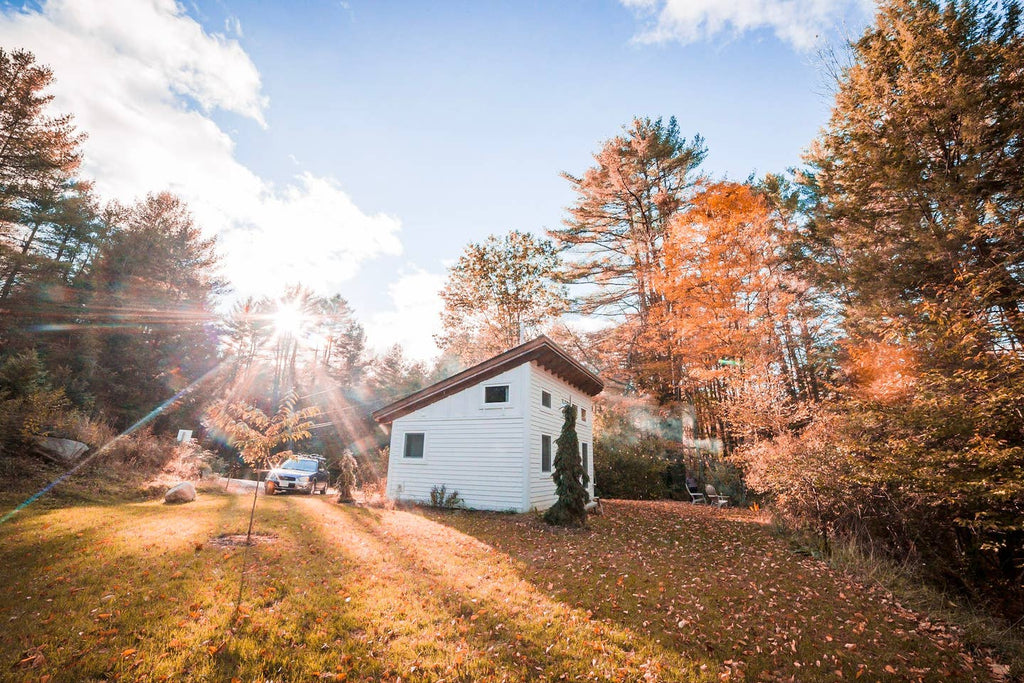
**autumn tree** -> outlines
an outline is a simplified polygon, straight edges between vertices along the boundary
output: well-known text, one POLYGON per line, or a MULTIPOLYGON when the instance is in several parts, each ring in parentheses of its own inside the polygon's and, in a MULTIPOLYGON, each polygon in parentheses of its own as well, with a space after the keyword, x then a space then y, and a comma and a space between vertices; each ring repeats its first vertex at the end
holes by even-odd
POLYGON ((564 274, 568 282, 587 286, 577 300, 580 313, 609 315, 627 326, 620 347, 625 345, 627 370, 641 383, 663 391, 665 382, 661 372, 643 372, 651 364, 663 360, 661 351, 648 358, 636 344, 637 339, 650 331, 650 311, 663 299, 656 282, 663 268, 662 246, 670 219, 686 205, 693 192, 697 168, 707 153, 701 136, 688 140, 681 135, 676 120, 636 118, 617 136, 606 142, 594 157, 595 164, 581 176, 563 173, 577 195, 562 228, 548 232, 570 254, 564 274))
POLYGON ((459 357, 467 364, 478 362, 515 346, 542 332, 544 326, 566 308, 564 287, 554 281, 559 259, 554 246, 549 240, 539 240, 529 233, 512 231, 502 237, 491 235, 484 242, 469 244, 456 264, 450 268, 447 282, 441 292, 444 308, 442 314, 443 332, 436 338, 439 346, 459 357))
POLYGON ((817 399, 815 369, 808 367, 813 310, 801 304, 804 285, 786 266, 784 249, 788 226, 776 213, 766 197, 748 184, 720 182, 705 186, 670 223, 664 243, 664 270, 653 280, 664 298, 651 314, 657 333, 649 343, 670 345, 676 366, 670 369, 673 382, 695 425, 689 438, 716 438, 728 447, 743 437, 771 436, 786 428, 800 402, 817 399))
POLYGON ((843 306, 843 363, 846 370, 841 400, 829 411, 842 416, 843 431, 809 427, 807 435, 834 434, 834 439, 805 440, 787 449, 826 458, 840 452, 858 482, 857 497, 815 497, 815 510, 828 510, 832 529, 856 529, 896 553, 921 553, 935 573, 971 591, 987 590, 1012 612, 1022 613, 1024 482, 1020 467, 1024 444, 1019 408, 1024 402, 1024 325, 1024 175, 1024 106, 1024 32, 1018 3, 936 2, 925 0, 889 0, 881 4, 874 23, 852 47, 853 63, 840 77, 831 120, 809 155, 804 186, 816 202, 803 232, 803 246, 818 264, 823 286, 832 289, 843 306))
POLYGON ((854 46, 856 61, 842 79, 830 124, 810 154, 811 170, 808 179, 820 200, 808 237, 820 260, 832 266, 828 276, 846 292, 857 317, 869 322, 895 316, 914 324, 930 324, 946 313, 978 321, 971 341, 989 349, 1019 349, 1024 338, 1024 280, 1021 275, 1024 241, 1020 228, 1024 211, 1024 180, 1019 171, 1024 151, 1019 143, 1024 124, 1024 111, 1017 103, 1024 80, 1019 9, 1012 3, 994 5, 972 2, 937 3, 919 2, 884 2, 873 27, 854 46))
MULTIPOLYGON (((274 413, 270 415, 248 401, 221 399, 210 404, 205 412, 204 421, 215 433, 225 436, 229 445, 237 449, 243 461, 258 473, 269 466, 272 460, 290 454, 295 445, 310 438, 313 425, 312 419, 319 415, 319 410, 314 407, 298 408, 298 398, 294 391, 289 391, 279 400, 274 413), (283 446, 288 446, 288 451, 277 452, 283 446)), ((247 544, 251 537, 256 501, 259 490, 259 477, 257 473, 257 486, 254 493, 246 539, 247 544)))
POLYGON ((552 477, 556 486, 557 501, 545 512, 544 519, 549 524, 563 526, 585 526, 587 516, 585 507, 588 497, 585 480, 587 476, 582 464, 578 437, 576 431, 576 406, 567 403, 562 410, 564 420, 561 432, 557 440, 552 477))

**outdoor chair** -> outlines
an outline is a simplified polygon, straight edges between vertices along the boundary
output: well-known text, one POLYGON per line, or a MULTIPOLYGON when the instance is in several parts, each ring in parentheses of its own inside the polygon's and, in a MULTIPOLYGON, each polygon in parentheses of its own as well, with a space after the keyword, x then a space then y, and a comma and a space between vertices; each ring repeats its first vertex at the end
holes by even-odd
POLYGON ((691 503, 696 504, 705 504, 708 502, 704 493, 701 492, 697 486, 686 485, 687 491, 691 498, 691 503))
POLYGON ((719 495, 715 487, 708 483, 705 488, 705 493, 708 503, 721 508, 727 506, 729 501, 727 496, 719 495))

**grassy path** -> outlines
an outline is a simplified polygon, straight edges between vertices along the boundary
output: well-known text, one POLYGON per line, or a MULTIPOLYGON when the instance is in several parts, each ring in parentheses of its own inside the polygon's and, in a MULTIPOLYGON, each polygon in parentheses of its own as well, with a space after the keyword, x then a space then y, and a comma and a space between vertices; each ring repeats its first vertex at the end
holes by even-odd
POLYGON ((210 539, 245 531, 247 498, 210 492, 189 506, 170 507, 150 502, 33 511, 0 528, 0 551, 6 576, 0 594, 0 680, 67 681, 107 680, 278 681, 331 680, 470 681, 585 680, 985 680, 984 668, 961 651, 949 633, 887 603, 885 596, 844 581, 816 561, 790 553, 749 516, 678 504, 615 503, 583 533, 547 529, 532 516, 390 511, 338 506, 318 496, 260 499, 256 531, 273 539, 249 549, 247 586, 239 613, 233 611, 243 550, 216 546, 210 539))

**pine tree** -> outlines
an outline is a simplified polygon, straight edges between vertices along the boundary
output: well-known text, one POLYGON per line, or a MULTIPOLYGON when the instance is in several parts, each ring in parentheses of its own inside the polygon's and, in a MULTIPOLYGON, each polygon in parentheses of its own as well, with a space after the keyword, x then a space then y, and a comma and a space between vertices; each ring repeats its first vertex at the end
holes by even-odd
POLYGON ((576 431, 576 407, 567 403, 563 409, 564 421, 560 435, 556 442, 556 451, 552 477, 556 485, 557 501, 545 512, 544 519, 548 524, 563 526, 585 526, 587 516, 585 507, 588 496, 585 486, 586 474, 583 469, 578 438, 576 431))
POLYGON ((100 250, 91 274, 92 295, 86 308, 94 319, 104 324, 87 331, 95 345, 91 381, 98 403, 118 426, 126 426, 151 410, 154 406, 209 371, 217 362, 217 343, 213 323, 213 305, 223 286, 218 278, 215 240, 204 238, 184 202, 168 192, 148 196, 119 216, 124 222, 115 229, 100 250))
POLYGON ((589 286, 576 302, 581 312, 624 317, 614 343, 629 382, 665 395, 671 393, 672 379, 664 352, 649 344, 642 348, 639 340, 650 333, 651 312, 663 299, 655 280, 663 268, 663 243, 670 220, 688 204, 697 183, 696 169, 707 154, 703 139, 698 135, 689 140, 682 136, 675 119, 636 118, 594 155, 595 165, 579 176, 563 173, 578 197, 562 227, 548 232, 570 255, 564 267, 567 282, 589 286))
POLYGON ((221 323, 223 336, 229 356, 233 359, 235 373, 247 371, 252 365, 258 354, 273 332, 269 314, 270 304, 268 300, 249 297, 235 303, 231 310, 221 323))
POLYGON ((422 363, 407 359, 401 346, 396 343, 384 353, 375 357, 370 365, 366 385, 371 395, 380 405, 417 391, 427 385, 426 368, 422 363))
POLYGON ((0 48, 0 238, 6 237, 11 222, 18 222, 20 218, 20 203, 42 189, 51 188, 74 173, 80 162, 79 145, 83 137, 74 130, 70 116, 48 117, 45 112, 54 97, 45 90, 53 83, 53 74, 50 68, 36 64, 34 55, 23 50, 5 51, 0 48))
POLYGON ((355 386, 361 381, 367 364, 366 341, 365 331, 361 323, 356 319, 354 311, 348 301, 339 295, 335 295, 329 298, 321 300, 319 316, 321 323, 320 334, 324 337, 325 345, 318 355, 319 362, 328 369, 332 377, 347 386, 355 386))

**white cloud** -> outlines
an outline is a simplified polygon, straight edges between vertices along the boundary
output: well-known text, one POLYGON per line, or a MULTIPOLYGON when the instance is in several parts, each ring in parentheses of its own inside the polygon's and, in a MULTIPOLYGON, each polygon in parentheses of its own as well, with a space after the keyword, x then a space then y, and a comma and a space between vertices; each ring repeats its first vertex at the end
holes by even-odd
POLYGON ((238 37, 243 37, 243 32, 240 21, 236 16, 229 16, 225 21, 225 31, 230 35, 234 35, 238 37))
POLYGON ((370 316, 365 325, 367 336, 371 346, 380 352, 393 343, 400 343, 408 357, 420 360, 426 360, 436 357, 440 351, 432 339, 441 329, 440 318, 443 304, 439 294, 444 284, 445 276, 417 269, 402 276, 387 288, 394 310, 378 312, 370 316))
POLYGON ((299 281, 322 292, 335 292, 338 284, 354 276, 361 263, 378 255, 402 253, 397 218, 363 213, 335 181, 303 173, 283 188, 274 186, 234 158, 234 141, 208 115, 213 108, 234 113, 266 126, 267 99, 262 93, 259 71, 238 42, 223 35, 208 33, 173 0, 48 0, 39 11, 9 11, 0 15, 0 43, 8 49, 25 48, 53 69, 56 79, 53 89, 55 111, 74 113, 76 125, 89 136, 84 145, 84 175, 94 179, 100 196, 130 201, 151 191, 172 190, 188 201, 200 226, 221 238, 225 274, 243 294, 272 294, 284 284, 299 281))
POLYGON ((400 253, 401 244, 396 235, 401 228, 398 219, 383 214, 365 215, 333 181, 304 173, 297 178, 298 184, 290 186, 280 193, 264 197, 258 208, 259 214, 248 217, 257 229, 227 232, 221 240, 224 251, 241 264, 263 264, 260 268, 242 267, 237 270, 233 281, 239 290, 268 293, 265 283, 303 283, 325 292, 334 292, 359 269, 360 264, 383 253, 400 253))
POLYGON ((849 12, 871 6, 869 0, 619 0, 622 4, 632 9, 647 21, 647 25, 637 37, 640 42, 656 43, 674 40, 686 43, 707 39, 724 32, 736 35, 760 29, 769 29, 781 40, 801 50, 811 49, 820 42, 820 37, 834 28, 849 12))

